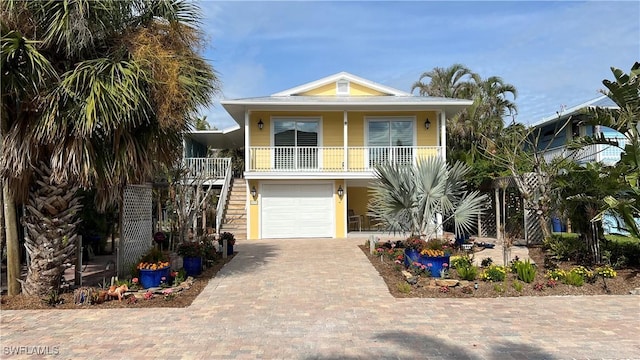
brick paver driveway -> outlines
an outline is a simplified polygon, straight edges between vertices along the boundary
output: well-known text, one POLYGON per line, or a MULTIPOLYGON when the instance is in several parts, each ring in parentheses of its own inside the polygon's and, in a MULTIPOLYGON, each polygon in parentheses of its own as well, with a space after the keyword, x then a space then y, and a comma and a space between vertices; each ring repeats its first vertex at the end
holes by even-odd
POLYGON ((537 297, 482 299, 396 299, 389 295, 386 286, 357 247, 363 239, 294 239, 244 242, 238 244, 239 255, 213 279, 191 307, 184 309, 57 310, 45 311, 3 311, 1 321, 2 359, 17 348, 23 355, 37 347, 59 358, 88 359, 145 358, 318 359, 444 359, 455 358, 488 359, 640 358, 640 296, 559 297, 537 297))

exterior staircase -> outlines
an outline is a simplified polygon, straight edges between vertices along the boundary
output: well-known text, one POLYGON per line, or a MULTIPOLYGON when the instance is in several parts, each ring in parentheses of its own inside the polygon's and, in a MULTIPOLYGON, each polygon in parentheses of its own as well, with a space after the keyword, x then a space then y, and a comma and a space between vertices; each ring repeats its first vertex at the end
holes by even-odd
POLYGON ((234 178, 231 183, 229 194, 221 227, 219 232, 229 232, 233 234, 237 240, 243 240, 247 238, 246 230, 247 226, 247 218, 246 201, 247 191, 246 180, 242 178, 234 178))

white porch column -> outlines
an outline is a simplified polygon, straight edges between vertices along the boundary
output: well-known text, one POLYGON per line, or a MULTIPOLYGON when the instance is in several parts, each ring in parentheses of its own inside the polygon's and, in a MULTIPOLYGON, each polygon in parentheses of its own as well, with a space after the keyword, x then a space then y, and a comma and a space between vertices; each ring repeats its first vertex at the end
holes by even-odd
POLYGON ((245 139, 245 167, 244 171, 247 171, 248 168, 250 168, 250 139, 249 135, 250 127, 250 113, 249 111, 245 111, 245 131, 244 135, 245 139))
POLYGON ((440 134, 440 138, 441 154, 442 158, 446 163, 446 116, 444 111, 439 112, 440 134))
POLYGON ((348 115, 346 110, 344 111, 343 112, 343 120, 344 125, 343 130, 343 148, 344 146, 343 155, 343 171, 347 172, 348 162, 348 115))
POLYGON ((496 234, 497 240, 501 240, 500 220, 500 209, 499 192, 499 188, 495 187, 495 202, 496 222, 496 234))

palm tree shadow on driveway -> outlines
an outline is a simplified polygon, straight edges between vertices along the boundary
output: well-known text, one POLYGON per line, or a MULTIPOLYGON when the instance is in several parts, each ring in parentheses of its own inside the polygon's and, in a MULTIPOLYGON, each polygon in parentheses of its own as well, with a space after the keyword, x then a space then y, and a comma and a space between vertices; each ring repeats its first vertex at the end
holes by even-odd
MULTIPOLYGON (((484 342, 480 340, 468 347, 446 343, 441 339, 432 336, 402 331, 392 331, 375 334, 371 337, 372 348, 364 353, 352 356, 343 354, 329 355, 312 355, 305 358, 309 360, 314 359, 322 360, 355 359, 469 359, 473 360, 478 359, 555 359, 556 357, 545 351, 529 344, 516 343, 508 341, 490 342, 484 342)), ((462 341, 467 341, 462 334, 461 337, 462 341)))

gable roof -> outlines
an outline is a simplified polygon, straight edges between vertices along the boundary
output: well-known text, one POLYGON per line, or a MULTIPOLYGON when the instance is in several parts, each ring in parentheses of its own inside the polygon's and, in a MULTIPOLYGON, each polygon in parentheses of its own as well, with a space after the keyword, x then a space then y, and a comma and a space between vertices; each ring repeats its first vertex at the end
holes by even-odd
POLYGON ((346 72, 341 72, 333 75, 267 96, 236 99, 226 99, 219 102, 240 126, 244 126, 246 111, 260 110, 264 111, 273 110, 300 111, 339 111, 343 110, 354 111, 376 110, 393 111, 412 111, 439 110, 444 112, 449 117, 473 104, 472 100, 425 96, 419 96, 361 78, 346 72), (310 91, 340 80, 346 80, 375 91, 383 95, 334 96, 322 95, 306 95, 310 91))
POLYGON ((599 97, 588 101, 584 103, 580 104, 556 113, 555 115, 548 116, 535 123, 531 124, 531 127, 538 127, 546 125, 560 120, 564 120, 571 116, 578 114, 582 109, 589 108, 597 107, 610 108, 618 108, 617 104, 615 104, 607 95, 603 95, 599 97))
POLYGON ((413 96, 410 93, 374 82, 346 72, 340 72, 308 83, 307 83, 270 95, 275 97, 280 96, 295 96, 331 83, 334 83, 341 80, 346 80, 380 92, 386 95, 397 96, 413 96))

